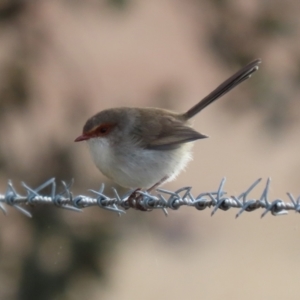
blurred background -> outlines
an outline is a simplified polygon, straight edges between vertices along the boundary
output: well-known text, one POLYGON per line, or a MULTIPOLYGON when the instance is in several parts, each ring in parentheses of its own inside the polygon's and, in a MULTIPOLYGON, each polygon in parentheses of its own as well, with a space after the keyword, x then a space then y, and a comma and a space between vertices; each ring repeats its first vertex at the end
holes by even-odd
MULTIPOLYGON (((21 193, 20 181, 35 187, 52 177, 68 181, 75 179, 74 194, 88 194, 87 189, 98 189, 103 181, 109 194, 114 184, 103 177, 93 164, 84 143, 73 143, 88 118, 102 109, 121 106, 154 106, 184 112, 242 66, 256 58, 263 60, 260 70, 250 79, 194 118, 194 127, 211 138, 195 143, 193 162, 179 178, 164 187, 172 190, 192 185, 194 194, 217 189, 222 177, 227 176, 226 191, 237 196, 259 177, 272 177, 271 199, 282 198, 287 201, 286 191, 300 194, 300 143, 299 139, 300 117, 300 36, 299 1, 259 0, 150 0, 51 0, 1 0, 0 8, 0 192, 4 194, 9 178, 21 193)), ((202 211, 184 207, 165 216, 161 210, 148 213, 130 210, 120 219, 116 214, 96 208, 85 209, 81 214, 52 207, 31 207, 32 220, 9 207, 9 217, 0 216, 0 299, 102 299, 106 300, 121 299, 299 299, 300 218, 295 212, 283 217, 267 216, 260 220, 261 210, 244 214, 236 220, 236 210, 220 211, 211 219, 209 209, 202 211)), ((263 189, 263 183, 252 195, 259 196, 263 189)))

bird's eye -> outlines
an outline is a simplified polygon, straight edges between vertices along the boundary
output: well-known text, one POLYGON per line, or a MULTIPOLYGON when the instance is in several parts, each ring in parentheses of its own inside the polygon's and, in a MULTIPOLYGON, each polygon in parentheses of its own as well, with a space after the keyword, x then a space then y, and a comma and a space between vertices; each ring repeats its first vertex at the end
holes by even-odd
POLYGON ((108 134, 114 126, 113 124, 103 124, 99 126, 95 131, 95 135, 98 136, 104 136, 108 134))
POLYGON ((99 130, 99 132, 103 134, 107 132, 108 131, 108 127, 102 126, 104 127, 100 127, 99 130))

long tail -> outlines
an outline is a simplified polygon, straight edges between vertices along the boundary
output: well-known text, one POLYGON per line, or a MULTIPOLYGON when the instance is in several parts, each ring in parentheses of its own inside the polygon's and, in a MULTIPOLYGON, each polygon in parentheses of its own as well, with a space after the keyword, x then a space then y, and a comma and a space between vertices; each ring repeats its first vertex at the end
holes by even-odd
POLYGON ((205 97, 198 103, 182 115, 184 119, 188 120, 198 113, 207 106, 222 96, 241 83, 245 80, 251 77, 252 73, 258 70, 259 66, 257 66, 261 63, 261 59, 256 59, 241 69, 222 83, 218 87, 205 97))

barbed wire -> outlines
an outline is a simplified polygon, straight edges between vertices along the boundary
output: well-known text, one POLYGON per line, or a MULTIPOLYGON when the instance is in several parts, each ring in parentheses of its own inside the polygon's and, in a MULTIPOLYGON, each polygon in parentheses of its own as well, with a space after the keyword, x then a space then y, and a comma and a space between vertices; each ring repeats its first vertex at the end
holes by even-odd
POLYGON ((23 182, 21 183, 27 194, 24 196, 17 193, 11 181, 8 182, 7 190, 5 194, 0 194, 0 209, 6 216, 7 212, 4 204, 13 207, 28 217, 32 217, 31 213, 23 207, 27 205, 33 206, 38 205, 54 205, 58 207, 78 212, 87 207, 95 206, 120 214, 124 214, 126 209, 133 208, 143 211, 150 211, 154 209, 161 209, 168 216, 168 209, 176 210, 183 206, 193 207, 198 210, 203 210, 207 208, 213 207, 211 214, 212 216, 220 209, 225 211, 231 208, 239 208, 236 218, 246 211, 250 212, 260 208, 264 209, 261 218, 270 213, 275 216, 287 214, 288 210, 293 210, 300 213, 300 194, 296 199, 291 193, 287 193, 290 202, 285 202, 280 198, 269 201, 269 191, 271 180, 272 179, 268 178, 260 198, 256 199, 250 197, 249 195, 262 179, 258 179, 246 190, 238 196, 226 196, 224 189, 226 178, 223 178, 217 191, 200 193, 196 198, 191 192, 192 187, 185 187, 181 188, 175 192, 163 189, 157 189, 155 195, 139 190, 132 190, 121 196, 114 187, 113 189, 114 197, 110 198, 104 192, 105 185, 103 183, 98 191, 88 190, 96 196, 92 197, 84 195, 73 196, 71 189, 73 181, 68 185, 62 180, 63 192, 56 193, 56 184, 55 177, 47 181, 38 187, 34 189, 23 182), (51 192, 47 195, 41 194, 42 190, 51 187, 51 192))

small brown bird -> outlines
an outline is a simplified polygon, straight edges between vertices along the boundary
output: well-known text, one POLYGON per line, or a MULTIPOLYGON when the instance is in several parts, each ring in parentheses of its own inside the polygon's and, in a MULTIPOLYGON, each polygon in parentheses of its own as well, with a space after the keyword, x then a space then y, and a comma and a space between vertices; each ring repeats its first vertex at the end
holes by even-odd
POLYGON ((123 107, 104 110, 91 117, 84 126, 82 135, 76 138, 74 142, 87 141, 92 158, 99 170, 106 176, 123 187, 138 189, 143 188, 149 191, 166 182, 173 180, 185 167, 192 157, 191 152, 193 141, 208 137, 193 129, 188 121, 203 109, 217 99, 251 76, 257 69, 262 60, 257 59, 244 67, 225 81, 193 107, 184 113, 178 113, 163 109, 155 108, 135 108, 123 107))

